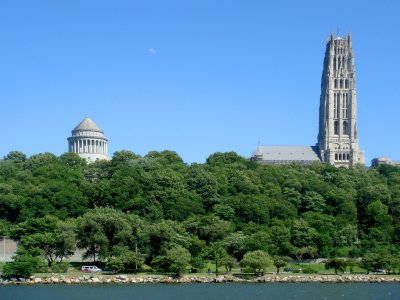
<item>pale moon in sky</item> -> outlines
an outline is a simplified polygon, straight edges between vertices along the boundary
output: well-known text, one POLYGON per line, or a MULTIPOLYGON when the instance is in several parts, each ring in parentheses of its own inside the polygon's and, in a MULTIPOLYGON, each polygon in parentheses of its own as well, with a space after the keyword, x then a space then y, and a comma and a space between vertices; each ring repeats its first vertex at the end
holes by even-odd
POLYGON ((148 52, 150 55, 155 55, 156 54, 156 50, 154 48, 150 48, 149 47, 148 52))

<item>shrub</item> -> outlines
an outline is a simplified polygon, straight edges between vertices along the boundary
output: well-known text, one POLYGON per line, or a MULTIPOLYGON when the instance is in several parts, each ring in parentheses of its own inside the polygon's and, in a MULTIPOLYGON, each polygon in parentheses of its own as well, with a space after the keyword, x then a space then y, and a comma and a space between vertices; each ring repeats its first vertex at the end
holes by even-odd
POLYGON ((58 262, 60 263, 53 264, 51 267, 51 271, 55 273, 66 273, 71 266, 68 262, 58 262))
POLYGON ((308 267, 303 269, 302 268, 302 272, 308 274, 314 273, 318 273, 319 272, 315 269, 308 267))
POLYGON ((8 262, 4 265, 3 272, 3 277, 8 278, 26 278, 30 277, 33 273, 41 271, 45 269, 45 264, 43 260, 39 257, 34 257, 27 255, 18 255, 14 257, 14 262, 8 262))

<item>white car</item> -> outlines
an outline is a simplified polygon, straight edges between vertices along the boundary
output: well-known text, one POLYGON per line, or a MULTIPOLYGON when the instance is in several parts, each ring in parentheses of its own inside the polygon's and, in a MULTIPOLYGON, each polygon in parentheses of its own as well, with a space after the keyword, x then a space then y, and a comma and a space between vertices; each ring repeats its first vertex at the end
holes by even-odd
POLYGON ((96 266, 82 266, 81 271, 84 272, 92 273, 93 272, 101 272, 102 270, 96 266))

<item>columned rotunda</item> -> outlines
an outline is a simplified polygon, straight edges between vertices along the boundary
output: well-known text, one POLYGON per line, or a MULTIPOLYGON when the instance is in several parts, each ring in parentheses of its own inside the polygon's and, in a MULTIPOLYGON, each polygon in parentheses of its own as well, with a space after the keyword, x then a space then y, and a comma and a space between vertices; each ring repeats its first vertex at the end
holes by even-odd
POLYGON ((108 140, 103 131, 87 116, 83 121, 78 124, 72 131, 72 136, 68 138, 69 152, 75 153, 85 160, 90 163, 99 160, 109 160, 112 158, 108 156, 108 140))

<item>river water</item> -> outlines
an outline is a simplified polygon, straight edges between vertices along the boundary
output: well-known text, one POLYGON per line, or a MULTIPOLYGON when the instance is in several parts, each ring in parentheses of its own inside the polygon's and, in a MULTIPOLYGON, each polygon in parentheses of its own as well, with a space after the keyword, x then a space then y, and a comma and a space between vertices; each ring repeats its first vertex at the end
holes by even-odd
POLYGON ((249 299, 253 300, 262 299, 294 299, 298 300, 329 299, 349 299, 354 300, 363 299, 400 299, 400 284, 383 283, 289 283, 247 284, 228 283, 224 284, 133 284, 129 285, 121 284, 110 285, 106 284, 76 285, 14 285, 0 286, 0 300, 75 300, 79 299, 86 300, 99 300, 152 299, 176 300, 181 299, 207 299, 224 300, 249 299))

